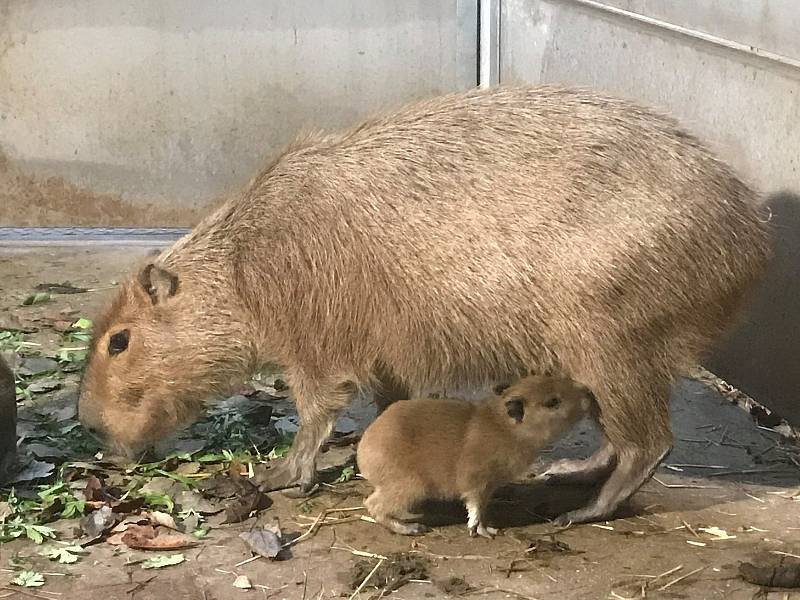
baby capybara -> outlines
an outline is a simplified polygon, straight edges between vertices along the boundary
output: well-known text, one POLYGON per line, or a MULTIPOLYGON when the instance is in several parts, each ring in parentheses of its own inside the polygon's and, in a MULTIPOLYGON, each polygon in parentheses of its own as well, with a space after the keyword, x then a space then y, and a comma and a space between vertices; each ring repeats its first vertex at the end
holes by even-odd
POLYGON ((607 466, 610 473, 591 504, 563 516, 562 521, 582 522, 608 518, 647 479, 672 446, 668 401, 673 378, 695 363, 734 320, 768 260, 768 230, 758 214, 758 197, 732 170, 674 120, 630 102, 590 91, 543 86, 468 91, 417 102, 341 134, 299 141, 183 238, 127 279, 95 325, 78 407, 83 426, 113 447, 132 456, 201 414, 208 398, 223 394, 267 363, 282 365, 302 422, 288 458, 266 472, 262 487, 311 489, 316 476, 316 458, 339 413, 360 392, 373 392, 380 403, 440 389, 476 388, 550 370, 586 384, 596 395, 605 445, 591 461, 560 465, 567 473, 607 466))
POLYGON ((555 440, 590 410, 593 398, 589 390, 568 379, 537 376, 530 376, 509 387, 500 395, 478 404, 455 399, 417 399, 397 402, 388 407, 365 431, 358 447, 357 462, 361 475, 376 488, 364 503, 376 521, 401 534, 419 534, 428 529, 420 523, 400 521, 398 515, 407 515, 417 503, 425 499, 462 499, 467 506, 469 534, 490 537, 497 532, 484 524, 485 508, 496 488, 525 474, 541 449, 555 440))

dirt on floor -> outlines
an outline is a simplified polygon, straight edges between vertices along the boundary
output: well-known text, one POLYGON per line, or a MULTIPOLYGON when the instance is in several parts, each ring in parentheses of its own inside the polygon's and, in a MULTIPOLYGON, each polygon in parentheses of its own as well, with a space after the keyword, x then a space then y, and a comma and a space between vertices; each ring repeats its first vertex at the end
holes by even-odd
POLYGON ((21 169, 0 150, 0 226, 124 226, 128 227, 150 226, 156 223, 162 226, 192 226, 212 206, 222 200, 216 200, 203 207, 164 208, 160 203, 139 201, 135 202, 110 194, 98 193, 73 184, 58 176, 45 177, 31 174, 21 169))
MULTIPOLYGON (((181 451, 168 461, 144 465, 112 465, 87 444, 75 425, 74 402, 87 323, 129 267, 143 258, 148 248, 61 249, 54 248, 0 249, 0 343, 19 371, 21 452, 31 474, 53 472, 0 492, 1 533, 15 538, 0 545, 0 598, 103 599, 351 598, 428 598, 471 597, 537 599, 598 598, 800 598, 800 575, 800 450, 705 382, 686 378, 676 388, 673 401, 675 449, 615 520, 558 530, 546 518, 584 503, 594 490, 523 481, 505 487, 494 500, 489 521, 502 530, 494 540, 468 537, 463 507, 456 503, 436 503, 424 508, 433 532, 414 538, 395 535, 370 521, 361 507, 371 488, 352 471, 352 457, 358 434, 375 413, 370 403, 359 403, 341 420, 323 458, 326 484, 310 499, 296 499, 279 492, 262 499, 248 488, 247 475, 260 461, 278 460, 294 421, 289 393, 274 373, 247 385, 217 413, 173 441, 181 451), (242 445, 233 450, 239 412, 246 415, 244 426, 259 452, 242 445), (40 544, 24 523, 46 527, 40 544), (231 505, 246 508, 237 518, 229 518, 231 505), (45 373, 39 357, 55 361, 45 373)), ((597 443, 596 433, 585 424, 541 457, 541 465, 557 457, 588 455, 597 443)))

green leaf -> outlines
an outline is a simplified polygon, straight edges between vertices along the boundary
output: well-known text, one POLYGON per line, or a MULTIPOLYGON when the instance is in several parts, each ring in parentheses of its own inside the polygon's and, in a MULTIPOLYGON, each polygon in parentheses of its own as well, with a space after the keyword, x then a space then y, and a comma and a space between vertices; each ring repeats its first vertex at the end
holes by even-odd
POLYGON ((68 363, 76 363, 83 362, 86 358, 88 352, 86 347, 74 347, 72 348, 63 348, 57 351, 54 356, 61 362, 68 363))
POLYGON ((334 483, 343 483, 351 480, 355 476, 355 471, 353 466, 346 466, 342 471, 339 477, 335 481, 334 483))
POLYGON ((161 469, 155 469, 153 472, 158 475, 159 475, 173 479, 188 486, 188 487, 192 488, 197 486, 197 481, 193 479, 183 476, 179 474, 161 469))
POLYGON ((44 501, 46 501, 57 496, 60 493, 66 490, 66 485, 63 481, 59 481, 49 486, 45 486, 42 490, 38 492, 38 496, 44 501))
POLYGON ((65 500, 65 505, 61 514, 62 518, 74 518, 83 515, 85 508, 85 500, 73 497, 65 500))
POLYGON ((285 457, 288 453, 293 442, 294 434, 285 434, 282 438, 274 447, 267 456, 268 459, 272 460, 285 457))
POLYGON ((80 318, 72 324, 73 328, 86 330, 91 329, 93 324, 92 321, 86 318, 80 318))
POLYGON ((157 555, 147 559, 142 564, 142 569, 153 569, 162 568, 179 564, 185 561, 185 556, 182 554, 177 554, 173 555, 157 555))
POLYGON ((192 533, 192 537, 193 536, 198 539, 202 539, 208 535, 209 529, 200 528, 196 528, 192 533))
POLYGON ((83 331, 79 332, 70 332, 64 337, 70 341, 79 342, 85 342, 83 343, 89 342, 91 338, 91 334, 88 332, 83 331))
POLYGON ((145 504, 150 508, 164 508, 166 511, 171 513, 174 509, 174 503, 171 497, 166 494, 162 494, 145 492, 141 493, 145 500, 145 504))
POLYGON ((23 587, 39 587, 44 585, 44 578, 42 574, 33 571, 29 571, 21 571, 18 576, 11 581, 12 585, 23 587))
POLYGON ((40 555, 45 556, 51 560, 56 560, 60 563, 65 564, 72 564, 78 561, 80 557, 78 555, 86 553, 86 550, 82 547, 78 545, 70 545, 62 547, 52 547, 41 550, 40 555))
POLYGON ((44 303, 49 301, 51 297, 49 293, 43 292, 38 292, 28 296, 23 300, 22 305, 25 306, 29 306, 44 303))
POLYGON ((23 524, 24 530, 27 537, 32 541, 37 544, 43 543, 45 537, 50 538, 54 538, 56 534, 56 530, 47 526, 23 524))

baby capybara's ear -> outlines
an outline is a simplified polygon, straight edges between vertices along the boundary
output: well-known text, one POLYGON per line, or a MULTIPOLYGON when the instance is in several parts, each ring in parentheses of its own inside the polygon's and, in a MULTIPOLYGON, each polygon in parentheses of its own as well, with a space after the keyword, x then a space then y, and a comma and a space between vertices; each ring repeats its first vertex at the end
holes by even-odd
POLYGON ((505 402, 505 405, 508 416, 515 420, 516 423, 521 423, 523 419, 524 415, 524 409, 523 400, 519 398, 513 398, 505 402))
POLYGON ((179 285, 179 281, 177 276, 158 266, 153 263, 149 263, 142 269, 137 278, 138 282, 149 296, 154 305, 162 303, 177 293, 179 285))
POLYGON ((493 390, 494 394, 498 396, 502 394, 504 391, 510 387, 510 384, 504 383, 503 384, 499 384, 495 386, 494 386, 493 390))

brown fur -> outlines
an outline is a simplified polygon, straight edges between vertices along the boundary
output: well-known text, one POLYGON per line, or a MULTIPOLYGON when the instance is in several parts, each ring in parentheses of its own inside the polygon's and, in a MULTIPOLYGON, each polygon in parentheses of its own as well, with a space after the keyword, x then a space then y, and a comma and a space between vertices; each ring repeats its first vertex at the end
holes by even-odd
POLYGON ((16 430, 17 412, 14 374, 0 355, 0 484, 4 481, 11 472, 16 463, 17 453, 17 440, 16 430))
POLYGON ((569 380, 533 376, 524 379, 508 388, 500 395, 476 405, 457 399, 417 399, 398 402, 388 407, 366 430, 358 447, 357 461, 361 475, 374 486, 375 490, 365 503, 373 518, 399 534, 420 533, 425 529, 418 523, 400 523, 397 514, 406 514, 425 498, 462 499, 467 503, 470 516, 468 526, 472 534, 491 535, 493 531, 485 526, 482 515, 495 489, 524 475, 541 449, 555 440, 590 410, 592 405, 591 392, 569 380), (558 400, 558 406, 547 405, 554 399, 558 400))
POLYGON ((764 268, 768 255, 768 230, 758 219, 756 194, 674 120, 625 101, 585 91, 546 86, 469 91, 420 102, 340 135, 305 140, 286 152, 250 184, 154 261, 156 268, 132 277, 97 324, 79 403, 82 422, 119 448, 134 453, 202 412, 205 399, 223 392, 267 361, 283 365, 302 423, 291 454, 281 469, 274 469, 265 487, 309 486, 315 475, 315 458, 340 409, 349 403, 355 389, 378 392, 382 402, 430 389, 476 386, 552 369, 587 384, 596 394, 612 473, 592 505, 566 516, 576 521, 606 518, 645 481, 672 445, 667 400, 672 378, 697 360, 732 320, 764 268), (107 352, 109 335, 128 328, 131 348, 111 358, 107 352))

